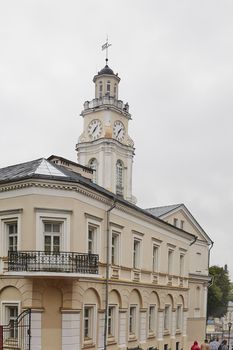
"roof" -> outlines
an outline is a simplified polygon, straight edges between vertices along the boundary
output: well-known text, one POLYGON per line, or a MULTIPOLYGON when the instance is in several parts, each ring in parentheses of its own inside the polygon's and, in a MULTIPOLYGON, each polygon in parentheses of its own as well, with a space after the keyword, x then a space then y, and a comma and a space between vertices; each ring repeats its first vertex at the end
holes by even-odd
POLYGON ((158 207, 150 208, 145 209, 152 214, 157 217, 160 217, 166 214, 167 214, 175 209, 176 209, 182 206, 184 204, 176 204, 174 205, 170 205, 158 207))
MULTIPOLYGON (((69 182, 78 183, 82 185, 98 192, 104 195, 113 200, 123 204, 141 213, 174 229, 174 226, 170 224, 165 222, 148 211, 141 208, 131 203, 119 196, 92 182, 91 179, 85 177, 80 174, 69 169, 61 165, 58 165, 49 160, 44 158, 41 158, 36 160, 31 161, 6 167, 0 169, 0 185, 3 184, 30 179, 37 179, 50 180, 62 182, 69 182)), ((189 240, 194 239, 194 235, 177 228, 175 229, 183 235, 184 233, 189 240)))
POLYGON ((106 64, 104 68, 100 71, 99 70, 98 75, 108 74, 109 75, 114 75, 114 73, 112 69, 106 64))

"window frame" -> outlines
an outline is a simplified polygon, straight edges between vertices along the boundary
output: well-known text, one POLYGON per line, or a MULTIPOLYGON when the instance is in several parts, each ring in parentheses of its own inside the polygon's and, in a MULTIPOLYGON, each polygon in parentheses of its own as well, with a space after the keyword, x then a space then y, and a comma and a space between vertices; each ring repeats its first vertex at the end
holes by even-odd
POLYGON ((153 243, 152 248, 152 272, 155 273, 159 271, 159 250, 160 246, 157 244, 153 243), (156 254, 153 253, 156 251, 156 254))
POLYGON ((136 304, 130 304, 129 307, 128 321, 128 325, 129 339, 133 339, 137 338, 138 334, 138 318, 137 320, 138 312, 138 305, 136 304), (131 313, 131 310, 133 310, 133 313, 131 313))
POLYGON ((121 248, 120 244, 121 240, 121 232, 117 230, 114 228, 112 228, 111 231, 111 264, 117 266, 121 265, 120 264, 121 258, 120 256, 121 248), (113 238, 117 239, 116 240, 115 245, 113 245, 113 238), (113 258, 114 256, 114 260, 113 258))
POLYGON ((171 305, 169 304, 165 304, 164 311, 164 332, 170 333, 168 332, 170 332, 171 322, 171 305))
POLYGON ((150 304, 148 308, 148 335, 151 336, 155 336, 156 332, 156 304, 150 304), (153 310, 152 314, 151 315, 151 310, 153 310))
POLYGON ((84 345, 88 345, 95 344, 96 340, 96 316, 96 305, 94 304, 84 304, 83 307, 83 321, 82 319, 83 325, 83 341, 84 345), (88 323, 88 330, 89 336, 85 336, 85 323, 86 319, 88 323), (85 315, 85 309, 87 309, 91 312, 90 313, 88 316, 88 319, 85 315))
POLYGON ((134 237, 133 240, 133 269, 140 269, 141 267, 141 244, 142 240, 137 237, 134 237), (136 242, 136 246, 135 248, 135 244, 136 242))
POLYGON ((182 315, 183 311, 182 304, 178 304, 177 306, 176 313, 176 329, 177 331, 181 331, 182 329, 182 315))
POLYGON ((72 211, 62 210, 49 209, 45 210, 45 209, 36 208, 36 250, 40 251, 44 251, 44 237, 43 233, 44 223, 48 222, 55 223, 61 223, 62 225, 62 236, 60 242, 60 251, 71 251, 70 242, 70 229, 71 215, 72 211))
POLYGON ((113 304, 110 304, 108 307, 108 322, 107 337, 108 337, 110 341, 112 337, 114 339, 116 338, 117 330, 116 328, 117 322, 116 318, 117 314, 117 305, 113 304), (109 311, 111 310, 112 311, 111 315, 109 315, 109 311), (110 329, 110 333, 109 331, 110 329))
POLYGON ((22 210, 18 210, 14 211, 9 211, 9 214, 4 211, 2 215, 0 211, 0 242, 1 240, 0 249, 0 256, 4 257, 8 255, 9 245, 9 239, 8 226, 6 226, 10 223, 15 222, 17 223, 17 250, 21 250, 21 214, 22 210))
POLYGON ((86 251, 88 254, 89 248, 88 242, 89 238, 89 226, 94 228, 95 232, 95 234, 93 242, 93 253, 91 254, 98 254, 101 260, 102 256, 101 253, 102 253, 100 249, 101 245, 101 241, 102 223, 102 218, 97 217, 87 213, 85 213, 86 221, 86 236, 85 234, 86 240, 86 251))

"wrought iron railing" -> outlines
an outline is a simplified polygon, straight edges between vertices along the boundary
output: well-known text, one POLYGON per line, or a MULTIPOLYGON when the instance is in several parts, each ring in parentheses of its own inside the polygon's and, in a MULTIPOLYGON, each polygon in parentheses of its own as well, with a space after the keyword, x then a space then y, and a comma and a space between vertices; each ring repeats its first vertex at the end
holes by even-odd
POLYGON ((96 254, 90 254, 71 252, 56 252, 34 251, 8 251, 8 271, 29 272, 51 272, 70 273, 93 274, 98 274, 98 270, 99 256, 96 254))

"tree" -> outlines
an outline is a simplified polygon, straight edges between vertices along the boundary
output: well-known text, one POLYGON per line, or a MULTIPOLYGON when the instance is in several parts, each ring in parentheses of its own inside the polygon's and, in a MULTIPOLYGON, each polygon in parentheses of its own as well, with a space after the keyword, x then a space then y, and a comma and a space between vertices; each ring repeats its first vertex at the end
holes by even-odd
POLYGON ((217 317, 221 317, 226 314, 227 310, 228 301, 232 299, 232 285, 229 279, 228 270, 226 264, 224 268, 217 266, 210 266, 209 272, 212 278, 212 283, 208 290, 207 316, 217 317))

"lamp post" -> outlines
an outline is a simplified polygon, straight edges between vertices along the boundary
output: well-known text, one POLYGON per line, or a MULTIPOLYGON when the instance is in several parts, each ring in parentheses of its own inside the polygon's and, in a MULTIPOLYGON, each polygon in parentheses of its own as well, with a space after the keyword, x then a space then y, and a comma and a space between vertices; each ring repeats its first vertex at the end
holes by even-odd
POLYGON ((230 350, 230 336, 232 324, 232 322, 228 322, 228 349, 230 350))

